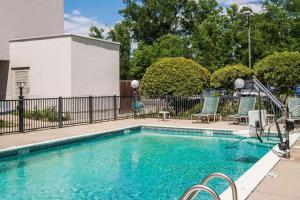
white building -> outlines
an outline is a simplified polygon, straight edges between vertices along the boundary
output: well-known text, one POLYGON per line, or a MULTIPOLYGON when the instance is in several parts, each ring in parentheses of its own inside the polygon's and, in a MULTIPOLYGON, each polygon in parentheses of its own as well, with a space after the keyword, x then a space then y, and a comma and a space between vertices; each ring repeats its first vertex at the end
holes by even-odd
POLYGON ((19 81, 26 81, 30 87, 25 89, 25 94, 32 98, 47 97, 56 97, 61 96, 65 97, 78 96, 111 96, 119 94, 119 44, 102 40, 93 39, 69 34, 62 35, 34 38, 10 40, 10 66, 7 96, 17 97, 19 91, 16 83, 19 81))
POLYGON ((119 44, 112 42, 68 34, 64 34, 63 0, 1 0, 0 13, 0 23, 1 27, 0 36, 0 99, 7 98, 7 99, 16 98, 18 94, 17 82, 22 81, 26 81, 25 96, 28 98, 84 96, 119 95, 119 44))

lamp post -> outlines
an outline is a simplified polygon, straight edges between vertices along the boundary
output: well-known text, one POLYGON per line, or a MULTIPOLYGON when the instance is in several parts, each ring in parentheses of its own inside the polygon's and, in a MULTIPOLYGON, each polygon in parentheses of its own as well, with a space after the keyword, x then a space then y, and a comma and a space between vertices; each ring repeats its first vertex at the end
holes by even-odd
POLYGON ((251 30, 250 21, 250 17, 252 14, 252 10, 250 8, 246 8, 245 10, 244 8, 243 14, 246 18, 247 19, 248 31, 248 67, 251 68, 251 30))
POLYGON ((139 86, 139 81, 135 80, 132 80, 131 82, 131 86, 134 90, 134 95, 137 101, 137 89, 139 86))
POLYGON ((139 86, 139 81, 135 80, 132 80, 131 82, 131 86, 134 90, 134 91, 133 95, 134 93, 134 98, 135 98, 133 106, 132 105, 134 112, 134 118, 136 118, 136 111, 135 107, 137 103, 138 98, 137 95, 137 90, 139 86))
POLYGON ((19 132, 24 132, 24 101, 23 90, 26 84, 26 82, 17 82, 17 86, 19 89, 19 104, 18 108, 19 118, 19 132))

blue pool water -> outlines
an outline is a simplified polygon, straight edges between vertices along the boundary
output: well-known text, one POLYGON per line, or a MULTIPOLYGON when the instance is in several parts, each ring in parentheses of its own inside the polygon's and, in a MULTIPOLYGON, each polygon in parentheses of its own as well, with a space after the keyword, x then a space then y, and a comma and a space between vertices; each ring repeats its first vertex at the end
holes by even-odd
MULTIPOLYGON (((250 142, 245 141, 234 144, 234 148, 226 148, 239 138, 228 136, 206 136, 198 132, 184 132, 168 130, 158 130, 146 128, 134 131, 129 134, 95 139, 34 152, 27 155, 4 158, 0 159, 0 200, 7 200, 101 200, 173 200, 178 199, 187 188, 200 182, 208 173, 219 172, 227 174, 235 180, 239 177, 264 155, 269 151, 269 147, 262 145, 256 145, 256 141, 250 142)), ((209 183, 219 194, 227 188, 227 184, 217 180, 209 183)))

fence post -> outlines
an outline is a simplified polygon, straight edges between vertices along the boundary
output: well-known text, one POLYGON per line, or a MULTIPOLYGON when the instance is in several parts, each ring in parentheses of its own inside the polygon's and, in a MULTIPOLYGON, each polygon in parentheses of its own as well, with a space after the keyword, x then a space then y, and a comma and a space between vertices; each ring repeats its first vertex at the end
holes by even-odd
POLYGON ((19 132, 22 133, 24 132, 24 97, 25 96, 21 95, 19 97, 19 104, 18 108, 19 118, 19 132))
POLYGON ((115 94, 113 98, 114 100, 113 99, 114 102, 114 120, 117 120, 117 97, 115 94))
POLYGON ((89 101, 88 99, 89 105, 89 123, 92 124, 93 122, 93 97, 91 96, 89 96, 89 101))
POLYGON ((58 102, 58 112, 59 124, 59 128, 62 128, 63 126, 63 98, 61 97, 59 97, 58 102))

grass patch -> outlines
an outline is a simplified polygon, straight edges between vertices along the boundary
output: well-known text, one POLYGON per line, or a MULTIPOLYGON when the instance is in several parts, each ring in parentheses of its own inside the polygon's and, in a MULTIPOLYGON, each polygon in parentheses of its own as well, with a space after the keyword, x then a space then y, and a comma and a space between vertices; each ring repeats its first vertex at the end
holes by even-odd
POLYGON ((5 128, 6 126, 6 122, 4 120, 0 120, 0 128, 5 128))
POLYGON ((0 120, 0 128, 6 128, 13 127, 16 125, 11 122, 9 122, 2 120, 0 120))

